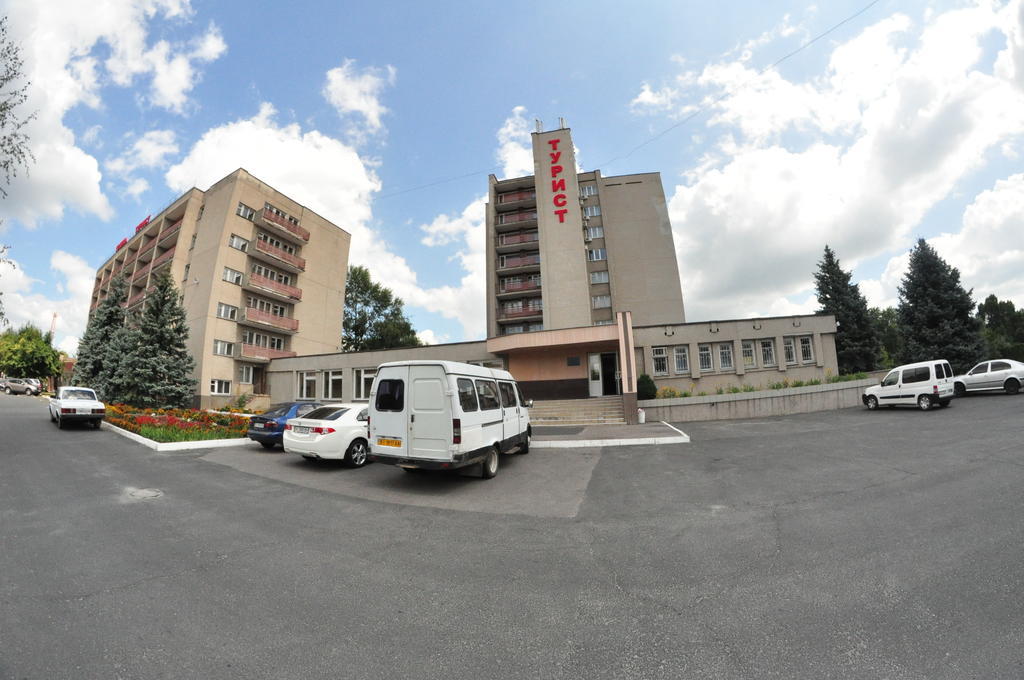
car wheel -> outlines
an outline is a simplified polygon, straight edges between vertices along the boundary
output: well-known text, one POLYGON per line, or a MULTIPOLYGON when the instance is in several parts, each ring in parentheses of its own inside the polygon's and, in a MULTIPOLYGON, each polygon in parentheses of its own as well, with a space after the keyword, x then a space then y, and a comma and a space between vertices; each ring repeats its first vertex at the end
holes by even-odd
POLYGON ((873 395, 868 397, 866 403, 868 410, 872 411, 877 410, 879 406, 878 399, 873 395))
POLYGON ((966 388, 963 383, 957 382, 954 386, 954 395, 957 397, 964 397, 966 394, 966 388))
POLYGON ((277 445, 273 442, 261 441, 260 444, 266 449, 274 449, 277 445))
POLYGON ((101 427, 102 421, 100 420, 93 420, 91 424, 92 424, 93 429, 99 430, 101 427))
POLYGON ((499 451, 496 447, 489 450, 482 463, 482 478, 486 479, 490 479, 496 476, 499 464, 499 451))
POLYGON ((368 447, 366 440, 362 439, 355 439, 349 446, 346 452, 344 461, 348 466, 356 468, 361 467, 367 463, 368 447))
POLYGON ((56 418, 53 412, 51 411, 49 411, 50 422, 56 422, 56 418))
POLYGON ((57 420, 56 420, 58 428, 59 429, 64 429, 65 427, 65 423, 61 417, 57 415, 57 420))
POLYGON ((11 395, 12 393, 12 389, 11 391, 10 387, 6 387, 5 390, 5 391, 7 395, 11 395))
POLYGON ((1020 383, 1015 379, 1008 379, 1004 384, 1004 389, 1007 394, 1013 395, 1018 393, 1020 389, 1020 383))
POLYGON ((928 411, 932 407, 933 403, 930 396, 925 394, 923 394, 918 397, 917 404, 921 411, 928 411))

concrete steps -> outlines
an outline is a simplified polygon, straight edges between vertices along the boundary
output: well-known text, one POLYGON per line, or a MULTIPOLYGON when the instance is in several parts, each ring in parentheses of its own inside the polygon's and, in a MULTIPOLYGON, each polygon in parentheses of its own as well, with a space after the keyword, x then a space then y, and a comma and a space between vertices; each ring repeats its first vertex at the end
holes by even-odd
POLYGON ((529 411, 531 423, 535 425, 581 425, 626 424, 621 396, 607 396, 583 399, 535 401, 529 411))

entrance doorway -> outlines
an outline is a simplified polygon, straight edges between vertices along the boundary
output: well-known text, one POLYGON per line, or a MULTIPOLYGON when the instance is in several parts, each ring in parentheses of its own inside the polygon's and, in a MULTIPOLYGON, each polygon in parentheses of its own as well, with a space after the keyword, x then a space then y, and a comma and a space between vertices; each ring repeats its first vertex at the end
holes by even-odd
POLYGON ((613 395, 617 395, 621 393, 618 365, 618 354, 614 352, 594 353, 588 355, 589 377, 588 383, 589 389, 589 396, 593 397, 613 395))

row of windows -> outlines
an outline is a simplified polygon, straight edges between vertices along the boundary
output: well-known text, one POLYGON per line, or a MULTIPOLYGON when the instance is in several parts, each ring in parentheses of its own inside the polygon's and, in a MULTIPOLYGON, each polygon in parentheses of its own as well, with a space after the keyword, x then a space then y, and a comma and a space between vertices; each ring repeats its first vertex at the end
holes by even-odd
MULTIPOLYGON (((287 285, 291 285, 292 280, 291 276, 277 271, 260 264, 254 263, 251 270, 253 274, 287 285)), ((242 272, 229 267, 225 267, 222 276, 222 280, 241 286, 244 275, 242 272)))
MULTIPOLYGON (((319 379, 317 371, 298 372, 297 377, 297 391, 298 399, 306 399, 311 400, 317 398, 317 384, 320 383, 322 390, 320 398, 324 399, 343 400, 344 370, 330 370, 321 372, 319 379)), ((354 369, 355 377, 353 399, 358 400, 367 400, 377 369, 354 369)))
POLYGON ((531 332, 544 330, 543 323, 537 322, 538 323, 504 325, 501 332, 505 335, 518 334, 526 332, 531 332))
MULTIPOLYGON (((509 408, 522 404, 524 400, 516 385, 510 382, 481 379, 457 378, 457 386, 461 409, 465 412, 496 410, 502 407, 509 408)), ((400 412, 404 410, 404 381, 400 379, 383 379, 378 385, 375 407, 378 411, 400 412)))
MULTIPOLYGON (((724 371, 734 370, 735 366, 733 342, 712 344, 704 343, 698 345, 698 367, 701 372, 724 371)), ((759 340, 744 340, 741 344, 741 360, 745 369, 768 368, 777 366, 775 339, 761 339, 759 340)), ((813 341, 811 336, 783 337, 783 350, 784 360, 787 365, 795 365, 799 363, 810 363, 814 361, 813 341)), ((671 347, 671 356, 674 374, 686 374, 691 372, 688 344, 671 347)), ((670 347, 652 347, 652 371, 655 376, 669 375, 670 347)))
MULTIPOLYGON (((272 302, 256 296, 251 295, 247 297, 247 307, 261 311, 275 316, 282 317, 286 316, 287 308, 283 305, 272 302)), ((219 318, 230 320, 238 320, 239 307, 221 302, 219 302, 216 313, 219 318)))
MULTIPOLYGON (((264 210, 268 211, 297 226, 299 225, 298 219, 277 208, 267 201, 264 206, 264 210)), ((256 213, 254 209, 241 202, 240 201, 236 210, 236 214, 250 221, 254 220, 256 213)))
POLYGON ((595 217, 601 215, 601 209, 599 205, 588 205, 584 206, 583 213, 585 217, 595 217))

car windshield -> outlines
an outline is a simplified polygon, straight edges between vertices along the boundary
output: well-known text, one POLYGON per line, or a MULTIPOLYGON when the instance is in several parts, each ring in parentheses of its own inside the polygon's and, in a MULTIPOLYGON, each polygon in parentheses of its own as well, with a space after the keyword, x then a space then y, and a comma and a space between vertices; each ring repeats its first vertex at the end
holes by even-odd
POLYGON ((332 406, 326 406, 317 408, 302 416, 303 418, 317 420, 336 420, 350 409, 347 408, 332 406))
POLYGON ((263 417, 272 418, 280 417, 286 415, 290 408, 290 404, 273 404, 268 410, 261 414, 263 417))
POLYGON ((62 392, 62 398, 69 400, 96 400, 95 394, 92 390, 84 389, 75 389, 73 390, 66 390, 62 392))

